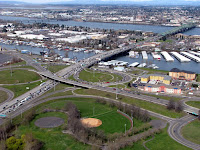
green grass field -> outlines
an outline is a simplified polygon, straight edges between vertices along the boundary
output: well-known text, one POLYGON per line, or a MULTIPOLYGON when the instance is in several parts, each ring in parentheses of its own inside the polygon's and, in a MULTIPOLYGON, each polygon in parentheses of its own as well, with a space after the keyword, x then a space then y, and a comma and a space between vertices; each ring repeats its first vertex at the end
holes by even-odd
MULTIPOLYGON (((106 134, 117 132, 124 132, 125 128, 124 127, 125 122, 127 125, 127 131, 130 127, 130 123, 129 120, 116 112, 116 108, 112 108, 107 105, 100 104, 95 102, 95 99, 81 98, 68 98, 66 99, 61 99, 50 101, 47 102, 39 105, 34 108, 33 109, 37 110, 37 114, 35 118, 31 121, 29 125, 22 125, 17 128, 15 132, 15 136, 19 137, 20 135, 32 132, 34 136, 34 137, 44 142, 44 146, 42 150, 57 150, 59 146, 59 150, 64 150, 68 149, 75 150, 83 150, 87 149, 87 150, 91 149, 91 147, 83 144, 74 139, 73 137, 67 134, 63 134, 62 131, 64 126, 66 126, 67 120, 67 115, 63 113, 59 112, 54 112, 42 113, 41 111, 46 108, 58 109, 62 109, 66 103, 70 101, 77 105, 77 106, 81 113, 82 117, 92 117, 96 118, 101 119, 103 124, 97 129, 104 130, 106 134), (39 128, 34 125, 34 122, 38 119, 43 117, 47 117, 49 116, 53 116, 62 118, 65 120, 65 124, 55 128, 45 129, 39 128), (93 106, 94 108, 94 116, 93 113, 93 106)), ((134 120, 134 123, 136 127, 138 127, 144 124, 144 123, 138 120, 134 120)), ((12 120, 14 124, 21 122, 21 117, 19 116, 12 120)), ((25 111, 22 116, 26 113, 25 111)))
POLYGON ((3 71, 0 71, 0 84, 8 84, 23 83, 34 81, 41 79, 41 78, 37 73, 25 70, 12 70, 12 77, 10 71, 11 70, 7 70, 3 71))
POLYGON ((185 126, 183 127, 181 132, 184 137, 188 140, 197 144, 200 144, 200 122, 199 120, 195 120, 185 126))
POLYGON ((21 126, 17 129, 16 136, 19 135, 32 132, 34 136, 34 137, 43 142, 44 142, 44 148, 43 146, 42 150, 64 150, 68 149, 77 150, 87 150, 91 147, 87 145, 82 144, 84 143, 79 142, 76 140, 71 136, 67 134, 62 133, 62 128, 64 125, 63 125, 59 127, 47 129, 43 129, 35 126, 34 123, 38 118, 53 116, 62 118, 65 120, 65 124, 67 123, 67 118, 66 114, 58 112, 51 112, 49 113, 44 113, 37 115, 35 119, 31 122, 30 121, 30 125, 25 126, 21 126))
MULTIPOLYGON (((23 94, 36 87, 40 85, 42 83, 39 81, 37 82, 27 84, 19 85, 15 85, 3 86, 3 87, 8 89, 14 92, 15 96, 13 97, 15 98, 23 94), (25 89, 28 87, 29 87, 29 89, 25 89)), ((43 81, 45 81, 44 79, 43 81)))
POLYGON ((8 96, 6 92, 5 91, 1 91, 0 89, 0 103, 5 102, 3 101, 7 100, 8 96))
MULTIPOLYGON (((173 118, 179 118, 185 115, 184 113, 176 113, 178 112, 168 110, 165 106, 153 103, 152 103, 145 101, 140 100, 131 98, 130 97, 126 97, 121 95, 118 95, 118 99, 129 104, 133 104, 139 107, 155 112, 163 115, 166 116, 173 118)), ((93 95, 105 97, 115 99, 115 94, 110 93, 96 90, 90 89, 79 89, 74 92, 78 94, 89 95, 93 95)))
POLYGON ((200 110, 200 101, 190 101, 186 102, 186 104, 191 106, 194 107, 199 108, 200 110))
MULTIPOLYGON (((117 113, 116 108, 112 108, 106 105, 95 103, 95 100, 93 99, 81 98, 70 98, 66 99, 73 102, 81 112, 81 117, 85 118, 95 118, 99 119, 103 122, 101 126, 97 128, 102 130, 106 133, 124 132, 124 124, 127 124, 127 129, 129 129, 131 125, 129 120, 123 116, 121 114, 117 113)), ((62 101, 53 102, 43 107, 42 108, 61 109, 62 109, 67 102, 66 100, 60 100, 62 101)), ((136 128, 137 127, 143 124, 141 121, 137 120, 135 121, 134 119, 136 128)))
POLYGON ((122 79, 122 77, 118 75, 104 72, 100 72, 94 71, 94 72, 93 74, 93 70, 89 69, 87 69, 87 71, 84 70, 80 72, 79 77, 81 79, 85 81, 92 82, 114 82, 118 81, 122 79))

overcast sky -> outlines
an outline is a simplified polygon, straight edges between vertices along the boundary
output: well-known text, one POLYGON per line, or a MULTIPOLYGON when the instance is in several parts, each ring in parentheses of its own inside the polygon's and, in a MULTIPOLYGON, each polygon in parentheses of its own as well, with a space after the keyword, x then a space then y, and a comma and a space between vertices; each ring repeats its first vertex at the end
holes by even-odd
MULTIPOLYGON (((20 1, 32 3, 42 3, 57 2, 62 2, 73 1, 77 1, 75 0, 0 0, 1 1, 20 1)), ((107 1, 105 2, 110 1, 115 1, 113 2, 118 1, 131 1, 129 2, 133 1, 131 2, 137 2, 152 1, 159 1, 157 0, 98 0, 101 1, 107 1)), ((200 3, 200 0, 167 0, 170 4, 170 2, 179 1, 184 1, 182 2, 188 1, 193 2, 191 1, 198 2, 199 1, 200 3)), ((163 1, 167 1, 165 0, 159 0, 160 2, 163 1)), ((92 1, 94 0, 89 0, 92 1)))

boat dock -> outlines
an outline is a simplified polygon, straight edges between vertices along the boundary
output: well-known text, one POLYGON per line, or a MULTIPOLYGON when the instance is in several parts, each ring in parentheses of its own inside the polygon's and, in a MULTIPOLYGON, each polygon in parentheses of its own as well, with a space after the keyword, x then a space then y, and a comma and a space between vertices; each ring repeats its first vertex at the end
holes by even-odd
POLYGON ((182 55, 177 52, 170 52, 173 56, 177 58, 180 62, 190 62, 191 60, 186 57, 182 55))
POLYGON ((168 52, 164 51, 161 52, 161 53, 167 62, 170 61, 174 61, 174 59, 170 56, 168 52))
POLYGON ((190 51, 188 52, 196 56, 200 57, 200 53, 198 52, 190 51))
POLYGON ((135 62, 131 64, 130 63, 129 67, 135 67, 139 65, 139 63, 137 62, 135 62))
POLYGON ((143 60, 144 59, 148 59, 148 57, 146 51, 142 51, 143 60))
POLYGON ((138 66, 139 68, 146 67, 147 64, 145 63, 143 63, 138 66))
POLYGON ((160 60, 161 58, 162 57, 158 54, 154 52, 151 53, 154 59, 160 60))
POLYGON ((194 55, 187 52, 181 52, 181 54, 199 63, 200 61, 200 57, 198 57, 194 55))

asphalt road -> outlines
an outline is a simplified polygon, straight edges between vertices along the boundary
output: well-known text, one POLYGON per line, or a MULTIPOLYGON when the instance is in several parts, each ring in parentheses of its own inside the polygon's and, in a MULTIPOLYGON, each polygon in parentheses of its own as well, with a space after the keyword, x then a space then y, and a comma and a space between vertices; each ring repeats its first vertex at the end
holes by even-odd
POLYGON ((197 117, 196 116, 188 115, 184 117, 182 117, 182 118, 175 121, 171 121, 170 124, 169 129, 168 127, 168 132, 171 138, 173 138, 173 139, 181 144, 186 146, 192 149, 196 150, 200 150, 200 145, 193 143, 187 140, 182 136, 181 132, 181 128, 187 124, 195 119, 197 119, 197 117))

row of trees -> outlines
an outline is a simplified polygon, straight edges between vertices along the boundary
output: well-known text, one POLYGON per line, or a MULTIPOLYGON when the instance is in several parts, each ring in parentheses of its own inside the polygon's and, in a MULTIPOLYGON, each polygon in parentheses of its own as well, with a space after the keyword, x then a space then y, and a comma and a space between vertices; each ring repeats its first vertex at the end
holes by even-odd
POLYGON ((71 103, 73 102, 69 102, 65 104, 64 110, 68 112, 68 122, 67 126, 68 130, 72 132, 75 136, 77 138, 81 141, 85 143, 89 143, 93 145, 100 145, 107 141, 107 139, 103 131, 101 130, 96 130, 95 128, 91 128, 91 129, 86 127, 82 124, 80 119, 81 115, 75 104, 71 103))
POLYGON ((183 108, 183 103, 180 101, 176 102, 172 99, 170 100, 169 101, 169 102, 167 106, 167 109, 172 110, 176 110, 174 111, 179 112, 183 111, 184 107, 183 108))

